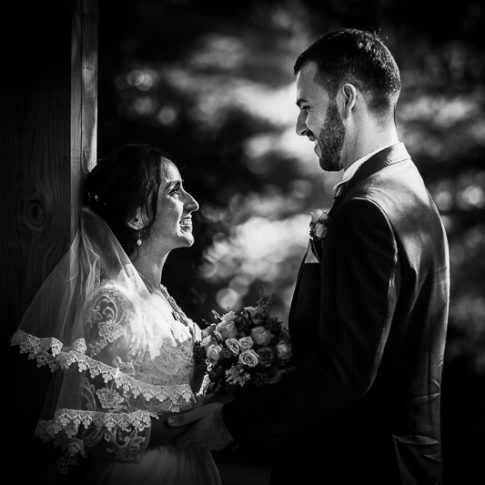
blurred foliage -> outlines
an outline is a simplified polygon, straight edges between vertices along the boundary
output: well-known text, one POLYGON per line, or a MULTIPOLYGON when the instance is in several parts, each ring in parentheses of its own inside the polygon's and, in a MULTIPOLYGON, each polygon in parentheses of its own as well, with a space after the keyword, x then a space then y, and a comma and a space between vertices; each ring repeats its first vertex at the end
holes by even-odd
MULTIPOLYGON (((213 308, 219 311, 255 304, 258 287, 276 295, 276 309, 285 320, 299 264, 306 247, 310 209, 328 206, 339 174, 321 173, 310 143, 295 134, 296 116, 293 63, 299 52, 326 30, 341 26, 376 28, 394 53, 402 73, 403 89, 397 115, 399 133, 419 168, 443 216, 450 243, 452 288, 446 361, 456 378, 479 379, 485 376, 485 68, 484 8, 481 0, 464 0, 445 8, 441 2, 409 0, 307 0, 295 1, 231 0, 143 0, 119 2, 100 0, 99 154, 125 142, 149 142, 166 150, 180 167, 187 187, 202 205, 195 219, 196 244, 190 249, 174 251, 167 264, 164 280, 191 317, 202 322, 213 308)), ((462 435, 474 443, 484 422, 481 410, 469 416, 474 433, 462 435)), ((444 404, 445 414, 461 410, 451 399, 444 404)), ((472 395, 483 404, 483 388, 472 395)))

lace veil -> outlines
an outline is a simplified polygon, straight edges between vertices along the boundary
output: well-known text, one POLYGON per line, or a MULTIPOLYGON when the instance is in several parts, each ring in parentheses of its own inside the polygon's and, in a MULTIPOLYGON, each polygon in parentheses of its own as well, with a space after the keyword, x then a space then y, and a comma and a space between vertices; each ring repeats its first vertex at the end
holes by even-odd
MULTIPOLYGON (((157 358, 162 346, 151 342, 173 341, 173 308, 176 303, 157 299, 157 304, 126 253, 104 219, 87 207, 82 207, 79 229, 68 251, 45 281, 24 314, 18 329, 11 339, 11 345, 18 345, 21 353, 27 353, 29 358, 36 361, 38 367, 48 365, 52 371, 60 369, 53 377, 36 434, 54 441, 62 435, 62 447, 81 446, 71 454, 81 453, 87 442, 86 432, 94 426, 101 430, 105 440, 118 440, 121 432, 133 436, 142 432, 146 443, 146 432, 150 427, 150 418, 161 412, 174 412, 192 407, 196 399, 189 384, 168 385, 139 378, 131 363, 131 347, 146 349, 151 359, 157 358), (125 298, 119 305, 131 329, 129 347, 126 354, 130 357, 117 365, 111 358, 102 360, 101 356, 109 346, 120 346, 120 329, 111 324, 117 320, 115 306, 94 306, 97 319, 103 321, 103 327, 96 327, 98 348, 91 347, 93 327, 87 324, 86 315, 93 313, 93 298, 107 283, 125 298), (108 386, 102 390, 104 396, 122 395, 123 400, 111 401, 101 409, 85 402, 87 393, 78 391, 83 386, 92 384, 99 387, 108 386), (115 438, 113 429, 119 434, 115 438)), ((185 323, 188 328, 195 324, 187 318, 185 323)), ((117 446, 119 454, 127 447, 117 446)))
POLYGON ((82 347, 84 336, 83 308, 99 287, 102 280, 110 280, 126 290, 128 295, 137 295, 141 298, 147 296, 148 291, 139 274, 104 219, 86 207, 82 207, 80 217, 80 227, 68 251, 47 278, 37 293, 24 314, 17 331, 12 339, 12 344, 19 344, 19 334, 26 334, 36 337, 35 342, 30 342, 41 352, 35 357, 39 365, 55 365, 55 357, 64 349, 82 347))

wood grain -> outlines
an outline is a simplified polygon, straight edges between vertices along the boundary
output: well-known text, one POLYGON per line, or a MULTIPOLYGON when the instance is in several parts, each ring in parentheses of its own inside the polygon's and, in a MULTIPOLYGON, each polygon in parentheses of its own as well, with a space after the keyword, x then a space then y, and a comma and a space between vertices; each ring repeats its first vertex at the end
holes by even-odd
POLYGON ((14 70, 6 89, 2 89, 0 117, 0 256, 2 266, 0 291, 3 311, 2 330, 6 340, 17 326, 21 315, 46 277, 65 252, 76 230, 80 201, 80 182, 83 175, 94 162, 96 154, 97 96, 97 0, 57 0, 50 2, 40 2, 41 6, 31 6, 30 21, 24 30, 28 35, 28 43, 19 38, 12 63, 14 70))
POLYGON ((8 47, 2 61, 9 74, 2 75, 0 99, 0 287, 1 325, 7 369, 4 385, 7 395, 5 412, 8 417, 4 432, 8 445, 6 461, 15 472, 15 481, 22 483, 43 483, 42 470, 45 463, 44 449, 32 439, 34 426, 39 417, 50 376, 47 369, 38 369, 15 349, 8 346, 9 339, 19 324, 21 316, 44 280, 68 248, 77 226, 80 202, 80 185, 83 175, 94 162, 96 154, 97 80, 97 0, 51 0, 47 2, 27 2, 20 0, 5 6, 1 16, 13 29, 1 29, 0 45, 8 47))

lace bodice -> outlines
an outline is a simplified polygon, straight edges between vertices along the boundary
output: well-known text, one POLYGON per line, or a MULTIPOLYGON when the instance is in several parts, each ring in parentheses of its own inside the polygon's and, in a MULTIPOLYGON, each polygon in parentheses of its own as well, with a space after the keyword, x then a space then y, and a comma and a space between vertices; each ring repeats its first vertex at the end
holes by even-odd
POLYGON ((127 290, 111 282, 103 282, 84 306, 83 313, 85 335, 67 345, 54 338, 39 338, 18 330, 11 343, 19 345, 21 350, 37 361, 38 366, 49 365, 52 370, 61 370, 65 373, 62 394, 53 416, 38 423, 36 434, 45 440, 52 440, 67 451, 63 464, 65 466, 90 451, 103 449, 120 460, 135 460, 148 443, 152 418, 164 413, 181 411, 193 407, 204 392, 204 388, 192 389, 191 384, 194 371, 193 342, 200 339, 200 331, 197 325, 184 314, 168 294, 131 295, 127 290))
POLYGON ((88 356, 108 363, 113 367, 141 382, 154 386, 188 385, 193 371, 193 333, 196 327, 186 316, 183 322, 174 318, 168 301, 163 301, 159 295, 150 295, 151 301, 140 302, 136 305, 116 286, 105 284, 94 297, 87 322, 89 337, 88 356), (163 318, 156 318, 157 311, 163 318), (161 326, 161 321, 166 324, 161 326))

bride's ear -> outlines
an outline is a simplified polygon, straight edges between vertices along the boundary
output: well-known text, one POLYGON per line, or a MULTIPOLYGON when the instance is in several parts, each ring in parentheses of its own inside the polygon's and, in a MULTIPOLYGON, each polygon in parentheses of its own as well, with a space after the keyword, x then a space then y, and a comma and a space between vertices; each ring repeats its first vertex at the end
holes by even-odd
POLYGON ((136 214, 131 218, 127 220, 127 225, 132 229, 136 230, 140 230, 144 228, 145 224, 144 218, 140 208, 138 208, 136 214))

